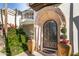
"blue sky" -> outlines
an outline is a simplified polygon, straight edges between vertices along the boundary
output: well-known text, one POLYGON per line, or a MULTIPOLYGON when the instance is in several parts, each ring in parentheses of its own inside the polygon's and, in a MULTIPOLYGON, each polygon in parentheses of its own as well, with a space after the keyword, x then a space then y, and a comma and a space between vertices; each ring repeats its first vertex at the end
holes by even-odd
POLYGON ((3 8, 3 3, 0 3, 0 9, 3 8))
MULTIPOLYGON (((29 8, 28 4, 24 3, 8 3, 8 8, 14 9, 18 8, 17 9, 22 11, 28 9, 29 8)), ((0 9, 4 7, 4 3, 0 3, 0 9)))

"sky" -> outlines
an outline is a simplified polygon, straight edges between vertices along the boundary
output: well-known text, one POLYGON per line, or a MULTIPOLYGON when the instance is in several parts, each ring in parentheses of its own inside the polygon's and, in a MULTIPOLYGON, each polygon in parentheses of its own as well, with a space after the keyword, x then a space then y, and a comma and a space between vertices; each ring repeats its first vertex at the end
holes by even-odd
MULTIPOLYGON (((24 3, 7 3, 7 7, 12 9, 16 9, 17 7, 17 9, 22 11, 28 9, 29 9, 29 8, 28 4, 24 3)), ((0 9, 3 8, 4 8, 4 3, 0 3, 0 9)))

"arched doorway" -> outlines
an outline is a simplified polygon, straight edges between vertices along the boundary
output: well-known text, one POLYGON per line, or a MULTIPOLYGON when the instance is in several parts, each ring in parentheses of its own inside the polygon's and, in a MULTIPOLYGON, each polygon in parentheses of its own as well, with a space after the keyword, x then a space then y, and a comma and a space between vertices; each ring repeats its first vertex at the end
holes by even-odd
POLYGON ((57 33, 57 23, 53 20, 49 20, 45 22, 43 26, 43 50, 52 51, 56 51, 58 47, 57 46, 58 41, 57 36, 58 36, 57 33))
POLYGON ((47 7, 46 7, 42 9, 39 11, 38 11, 35 23, 35 32, 36 30, 35 37, 35 45, 36 43, 35 47, 36 51, 40 52, 44 54, 47 55, 52 55, 53 51, 57 52, 55 54, 55 55, 59 55, 59 50, 60 52, 59 48, 59 44, 58 43, 60 40, 60 32, 62 25, 65 25, 66 24, 64 15, 63 14, 60 9, 54 8, 53 6, 49 6, 47 7), (47 52, 45 53, 42 52, 47 52), (50 53, 52 54, 49 54, 50 53))

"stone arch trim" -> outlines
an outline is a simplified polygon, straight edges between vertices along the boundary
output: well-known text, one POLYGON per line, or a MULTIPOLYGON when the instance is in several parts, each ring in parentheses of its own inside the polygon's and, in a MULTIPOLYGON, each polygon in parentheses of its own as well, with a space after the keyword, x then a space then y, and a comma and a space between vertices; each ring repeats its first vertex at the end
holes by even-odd
POLYGON ((55 19, 56 22, 60 24, 60 25, 64 23, 66 26, 66 21, 64 15, 60 9, 58 8, 56 8, 52 6, 47 6, 49 7, 45 7, 37 12, 37 16, 36 20, 37 24, 41 24, 40 23, 42 24, 44 20, 44 22, 47 20, 51 19, 55 19), (41 23, 41 21, 42 21, 42 22, 41 23))

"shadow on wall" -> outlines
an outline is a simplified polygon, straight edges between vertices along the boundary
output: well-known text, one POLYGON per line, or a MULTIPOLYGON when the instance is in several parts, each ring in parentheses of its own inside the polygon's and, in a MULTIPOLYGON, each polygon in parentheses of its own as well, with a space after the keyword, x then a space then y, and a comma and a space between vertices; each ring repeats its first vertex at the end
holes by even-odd
MULTIPOLYGON (((73 18, 74 24, 75 24, 78 31, 78 43, 79 41, 79 16, 77 16, 73 18)), ((79 42, 78 44, 78 53, 79 51, 79 42)))
MULTIPOLYGON (((74 50, 73 50, 73 3, 70 4, 70 20, 69 20, 69 38, 71 42, 71 45, 72 45, 72 52, 74 52, 74 50)), ((72 53, 73 54, 73 53, 72 53)))
MULTIPOLYGON (((73 39, 73 21, 74 23, 75 24, 78 31, 78 42, 79 40, 79 16, 73 17, 73 3, 71 3, 70 6, 70 14, 69 27, 69 38, 71 41, 72 47, 72 49, 73 47, 72 52, 74 52, 73 39)), ((79 47, 79 42, 78 44, 78 49, 79 47)), ((78 50, 79 52, 79 49, 78 50)))

